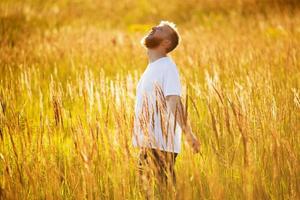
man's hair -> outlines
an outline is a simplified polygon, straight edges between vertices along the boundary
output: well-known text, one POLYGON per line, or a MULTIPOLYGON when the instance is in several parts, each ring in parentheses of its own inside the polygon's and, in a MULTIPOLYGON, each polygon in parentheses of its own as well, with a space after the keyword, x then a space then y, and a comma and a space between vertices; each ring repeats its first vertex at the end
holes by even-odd
POLYGON ((169 36, 170 42, 171 40, 171 44, 167 49, 167 53, 168 53, 175 49, 178 45, 180 41, 180 37, 177 29, 175 23, 167 21, 161 21, 159 25, 163 26, 165 25, 169 27, 172 31, 170 35, 169 36))

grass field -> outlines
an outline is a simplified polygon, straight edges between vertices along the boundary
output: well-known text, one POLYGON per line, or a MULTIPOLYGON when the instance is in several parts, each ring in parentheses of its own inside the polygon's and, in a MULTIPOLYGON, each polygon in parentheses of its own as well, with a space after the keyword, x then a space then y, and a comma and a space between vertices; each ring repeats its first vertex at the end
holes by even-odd
MULTIPOLYGON (((140 44, 140 38, 162 19, 176 22, 183 41, 171 56, 177 64, 183 86, 183 99, 186 103, 193 130, 201 142, 201 154, 193 154, 189 146, 182 142, 182 150, 176 162, 177 186, 177 199, 300 199, 300 18, 299 3, 295 0, 282 1, 278 0, 242 0, 203 1, 192 0, 180 1, 135 1, 131 0, 101 1, 76 1, 2 0, 0 7, 0 199, 145 199, 145 194, 138 183, 137 168, 138 150, 131 145, 136 84, 148 61, 145 50, 140 44)), ((175 199, 174 193, 170 191, 159 195, 154 184, 148 190, 154 198, 175 199)))

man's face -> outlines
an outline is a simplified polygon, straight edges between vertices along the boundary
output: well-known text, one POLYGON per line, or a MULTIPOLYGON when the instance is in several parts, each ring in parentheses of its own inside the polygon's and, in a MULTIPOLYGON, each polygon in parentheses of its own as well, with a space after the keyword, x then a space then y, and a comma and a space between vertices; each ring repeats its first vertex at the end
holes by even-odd
POLYGON ((168 40, 168 37, 172 30, 166 25, 159 25, 151 28, 153 29, 144 37, 142 42, 145 47, 151 49, 156 48, 161 45, 164 40, 168 40))

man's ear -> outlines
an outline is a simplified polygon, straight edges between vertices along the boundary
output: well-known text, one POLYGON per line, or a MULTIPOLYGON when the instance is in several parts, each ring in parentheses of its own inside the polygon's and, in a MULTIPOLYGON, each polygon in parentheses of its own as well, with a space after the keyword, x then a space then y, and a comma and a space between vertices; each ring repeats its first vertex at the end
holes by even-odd
POLYGON ((162 40, 164 41, 162 42, 165 47, 170 47, 171 43, 171 41, 167 39, 164 39, 166 40, 162 40))

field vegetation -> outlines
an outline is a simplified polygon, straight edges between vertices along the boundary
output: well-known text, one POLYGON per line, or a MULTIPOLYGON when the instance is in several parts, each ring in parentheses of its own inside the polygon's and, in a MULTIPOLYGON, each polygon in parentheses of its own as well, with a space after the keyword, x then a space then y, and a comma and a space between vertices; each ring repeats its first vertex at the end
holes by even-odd
MULTIPOLYGON (((201 153, 196 154, 183 142, 181 152, 176 162, 177 185, 176 194, 177 199, 300 199, 300 20, 299 3, 295 0, 210 0, 160 1, 133 0, 97 1, 63 0, 59 1, 33 0, 1 0, 0 5, 0 199, 145 199, 146 195, 139 184, 137 169, 138 150, 132 147, 131 141, 134 115, 135 89, 140 76, 148 62, 145 49, 140 45, 141 38, 161 20, 170 20, 176 23, 182 39, 178 49, 171 54, 178 67, 183 87, 183 99, 194 131, 201 142, 201 153)), ((175 199, 174 190, 166 190, 163 194, 158 192, 157 185, 152 185, 147 191, 156 199, 175 199)))

